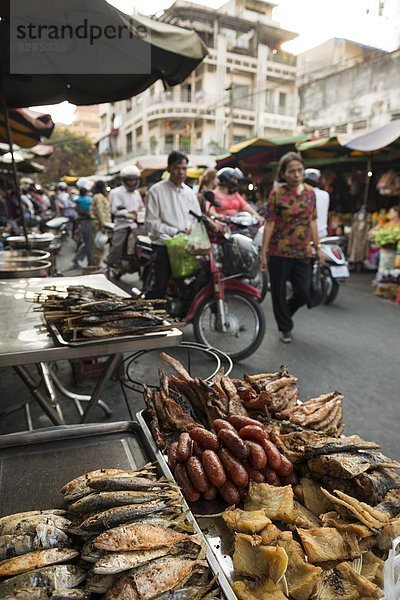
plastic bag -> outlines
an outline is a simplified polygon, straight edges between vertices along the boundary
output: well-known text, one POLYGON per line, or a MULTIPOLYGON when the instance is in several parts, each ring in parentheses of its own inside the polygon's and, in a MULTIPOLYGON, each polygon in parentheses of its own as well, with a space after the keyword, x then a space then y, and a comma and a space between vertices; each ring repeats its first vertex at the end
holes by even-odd
POLYGON ((192 255, 208 255, 211 249, 210 240, 205 226, 203 222, 196 222, 193 227, 187 241, 186 252, 192 255))
POLYGON ((99 249, 103 249, 107 243, 108 239, 108 238, 107 234, 106 234, 100 230, 96 233, 96 234, 94 238, 94 243, 95 247, 99 249))
POLYGON ((186 249, 188 238, 187 234, 183 234, 169 239, 165 241, 166 246, 171 269, 171 276, 174 278, 181 278, 188 277, 196 273, 199 267, 195 256, 188 254, 186 249))
POLYGON ((398 552, 398 547, 400 543, 400 537, 398 537, 392 541, 392 548, 389 552, 388 557, 384 564, 384 600, 398 600, 400 596, 400 555, 398 552))

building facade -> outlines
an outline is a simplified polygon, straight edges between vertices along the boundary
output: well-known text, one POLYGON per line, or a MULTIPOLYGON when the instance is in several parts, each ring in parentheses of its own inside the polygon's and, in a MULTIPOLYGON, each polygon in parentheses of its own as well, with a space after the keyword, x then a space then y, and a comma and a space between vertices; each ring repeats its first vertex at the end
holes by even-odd
POLYGON ((131 99, 101 106, 101 138, 98 145, 99 169, 115 172, 136 157, 167 154, 173 149, 178 149, 192 156, 197 165, 207 161, 199 158, 223 153, 234 143, 256 136, 262 137, 295 132, 297 122, 296 57, 281 50, 281 44, 293 38, 296 34, 283 29, 272 18, 274 3, 263 0, 231 0, 217 11, 182 0, 178 0, 160 17, 164 22, 196 30, 207 46, 210 53, 185 82, 171 89, 164 89, 163 83, 159 81, 139 95, 131 99))
POLYGON ((74 115, 73 123, 68 127, 72 130, 88 137, 95 143, 98 141, 101 132, 100 123, 100 109, 99 105, 90 105, 88 106, 77 106, 74 115))
POLYGON ((400 50, 386 52, 362 46, 346 40, 334 39, 298 58, 299 70, 298 84, 299 104, 298 120, 304 131, 313 133, 322 137, 336 133, 349 133, 382 126, 395 119, 400 118, 400 73, 399 68, 400 50), (312 61, 312 56, 327 59, 325 63, 317 65, 312 61))

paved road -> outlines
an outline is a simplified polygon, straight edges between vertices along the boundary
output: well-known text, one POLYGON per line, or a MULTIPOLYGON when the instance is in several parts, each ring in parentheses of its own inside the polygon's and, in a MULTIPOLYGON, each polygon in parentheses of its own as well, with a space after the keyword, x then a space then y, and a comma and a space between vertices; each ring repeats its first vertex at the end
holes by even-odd
MULTIPOLYGON (((379 441, 382 445, 384 452, 400 460, 400 444, 398 406, 400 398, 399 373, 400 343, 399 329, 400 307, 374 296, 371 290, 371 274, 353 274, 347 285, 340 290, 338 298, 333 305, 320 307, 312 310, 301 309, 295 317, 295 327, 292 345, 284 345, 279 339, 272 313, 270 299, 266 299, 263 305, 267 320, 267 335, 258 352, 242 363, 235 366, 234 375, 239 377, 245 372, 253 373, 276 370, 283 364, 287 365, 292 373, 299 378, 299 387, 302 400, 336 389, 345 395, 346 434, 357 433, 368 439, 379 441)), ((2 408, 15 402, 16 397, 20 402, 27 397, 27 393, 11 369, 1 369, 0 374, 0 384, 2 408)), ((113 420, 124 420, 130 417, 118 382, 111 382, 104 396, 113 408, 113 420)), ((159 361, 154 353, 150 358, 142 359, 132 365, 131 373, 138 381, 155 382, 159 361)), ((0 420, 1 433, 24 429, 23 415, 20 411, 0 420)), ((210 362, 192 356, 194 373, 204 376, 210 369, 210 362)), ((141 399, 127 390, 132 413, 142 407, 141 399)), ((49 426, 47 419, 34 410, 35 426, 49 426)), ((76 414, 69 404, 66 408, 66 415, 69 422, 76 422, 76 414)), ((60 364, 60 371, 66 379, 71 377, 70 365, 60 364)), ((60 262, 63 269, 71 262, 70 252, 60 262)), ((95 416, 100 420, 104 417, 99 410, 95 416)), ((189 340, 191 332, 189 327, 186 336, 189 340)))

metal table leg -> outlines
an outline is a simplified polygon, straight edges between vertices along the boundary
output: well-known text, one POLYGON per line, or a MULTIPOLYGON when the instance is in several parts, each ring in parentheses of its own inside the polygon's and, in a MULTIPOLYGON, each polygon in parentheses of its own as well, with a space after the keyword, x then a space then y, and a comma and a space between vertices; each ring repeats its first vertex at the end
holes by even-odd
POLYGON ((104 371, 102 375, 98 381, 95 388, 90 400, 81 419, 80 423, 87 423, 95 408, 98 403, 100 396, 105 385, 108 381, 112 375, 116 367, 121 359, 122 354, 119 353, 112 356, 110 356, 106 363, 104 371))
POLYGON ((59 413, 55 406, 51 402, 47 396, 40 390, 41 383, 38 383, 24 366, 14 366, 13 368, 25 384, 32 395, 49 418, 54 425, 61 425, 65 424, 64 419, 59 413))
MULTIPOLYGON (((84 411, 82 407, 81 402, 89 402, 92 396, 88 395, 79 394, 67 389, 61 382, 52 369, 50 367, 50 375, 52 380, 59 391, 66 397, 74 401, 78 412, 81 417, 84 411)), ((97 405, 103 409, 107 417, 112 417, 112 412, 107 404, 103 400, 99 399, 97 405)))
POLYGON ((51 375, 50 366, 46 363, 39 363, 38 367, 43 379, 43 383, 46 390, 49 396, 52 405, 56 410, 62 420, 64 420, 60 405, 57 398, 56 391, 55 391, 51 375))

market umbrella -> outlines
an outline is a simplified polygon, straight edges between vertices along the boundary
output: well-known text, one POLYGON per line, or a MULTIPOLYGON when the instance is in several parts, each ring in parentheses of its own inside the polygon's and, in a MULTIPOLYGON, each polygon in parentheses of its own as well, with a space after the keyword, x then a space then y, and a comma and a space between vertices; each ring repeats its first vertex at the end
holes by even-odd
MULTIPOLYGON (((87 0, 83 3, 77 0, 37 0, 29 4, 19 1, 12 2, 12 20, 10 20, 10 0, 0 0, 0 93, 8 141, 12 152, 12 138, 8 115, 8 108, 57 103, 65 100, 82 105, 117 101, 140 93, 160 78, 167 87, 181 83, 203 59, 207 53, 206 47, 195 32, 137 15, 130 17, 111 6, 104 0, 87 0), (87 35, 78 35, 78 27, 86 26, 101 28, 100 40, 87 35), (44 28, 46 37, 37 41, 38 27, 44 28), (36 42, 29 39, 31 26, 35 27, 36 42), (26 44, 18 39, 19 31, 28 36, 26 44), (121 35, 115 40, 115 31, 121 35), (122 31, 126 37, 122 42, 122 31)), ((17 196, 21 205, 15 162, 13 166, 17 196)), ((28 241, 25 225, 22 219, 25 236, 28 241)))
MULTIPOLYGON (((49 114, 40 114, 32 111, 19 109, 8 109, 8 116, 13 144, 15 144, 22 148, 32 148, 37 145, 41 141, 43 137, 49 138, 53 132, 54 124, 49 114)), ((6 126, 6 117, 5 112, 0 110, 0 142, 8 142, 8 138, 6 126)))
POLYGON ((234 145, 229 148, 229 154, 216 158, 217 168, 221 168, 225 166, 235 166, 243 164, 251 166, 260 165, 272 161, 278 160, 282 155, 291 150, 295 150, 295 144, 308 138, 305 134, 290 136, 271 136, 267 138, 252 138, 234 145))

